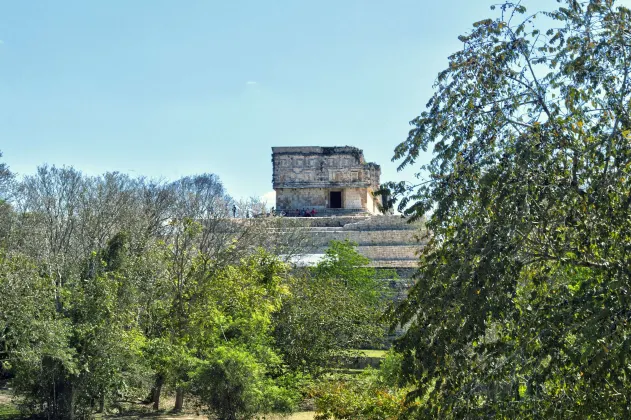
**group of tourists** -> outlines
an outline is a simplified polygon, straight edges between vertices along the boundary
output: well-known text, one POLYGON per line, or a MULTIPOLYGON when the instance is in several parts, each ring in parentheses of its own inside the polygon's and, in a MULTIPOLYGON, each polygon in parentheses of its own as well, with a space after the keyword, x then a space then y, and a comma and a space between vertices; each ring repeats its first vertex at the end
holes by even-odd
POLYGON ((310 210, 304 208, 301 210, 298 209, 294 210, 290 210, 286 211, 286 216, 293 217, 315 217, 317 213, 314 207, 310 210))
MULTIPOLYGON (((250 209, 246 209, 244 216, 247 218, 266 216, 268 217, 273 216, 300 217, 315 217, 317 213, 315 207, 310 210, 306 208, 293 210, 282 211, 280 212, 276 211, 274 207, 272 207, 269 213, 254 214, 250 209)), ((231 213, 234 218, 239 217, 239 208, 234 204, 231 209, 231 213)))

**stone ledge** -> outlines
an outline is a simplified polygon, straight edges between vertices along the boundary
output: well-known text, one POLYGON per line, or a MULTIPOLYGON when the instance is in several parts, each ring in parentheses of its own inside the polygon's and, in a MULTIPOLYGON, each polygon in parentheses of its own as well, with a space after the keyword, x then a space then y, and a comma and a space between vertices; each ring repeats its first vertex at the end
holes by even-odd
POLYGON ((417 260, 417 254, 420 250, 420 246, 410 245, 394 245, 382 246, 376 245, 378 246, 358 246, 358 252, 374 261, 383 260, 389 261, 408 260, 417 260))
POLYGON ((331 240, 336 240, 340 241, 349 240, 361 246, 373 246, 377 245, 386 246, 401 246, 412 245, 423 246, 425 242, 418 242, 416 238, 416 232, 408 230, 397 230, 349 231, 342 230, 318 231, 314 231, 304 230, 313 238, 315 246, 327 246, 331 240))
POLYGON ((349 188, 372 188, 373 186, 370 181, 347 181, 349 182, 339 181, 320 180, 318 181, 295 181, 273 182, 273 189, 295 189, 318 188, 328 189, 349 188))
POLYGON ((376 268, 392 268, 396 269, 411 268, 418 268, 418 260, 411 261, 413 260, 396 260, 392 261, 384 260, 375 260, 368 264, 369 267, 376 268))

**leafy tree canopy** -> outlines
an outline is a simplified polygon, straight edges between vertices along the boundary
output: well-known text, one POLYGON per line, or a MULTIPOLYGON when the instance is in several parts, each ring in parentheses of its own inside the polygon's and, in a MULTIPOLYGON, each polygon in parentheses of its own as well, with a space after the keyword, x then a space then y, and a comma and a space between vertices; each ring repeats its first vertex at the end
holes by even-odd
POLYGON ((432 236, 421 257, 418 280, 407 299, 396 311, 396 322, 411 325, 397 345, 404 354, 405 372, 417 389, 408 396, 428 398, 422 410, 425 416, 460 417, 488 415, 571 418, 621 418, 631 416, 630 346, 631 182, 631 11, 610 0, 564 0, 556 11, 530 13, 520 4, 508 2, 496 7, 496 17, 476 22, 470 32, 460 37, 464 47, 449 57, 449 67, 440 73, 426 111, 413 120, 409 137, 396 148, 394 159, 400 161, 400 168, 415 164, 423 152, 433 147, 433 158, 418 174, 427 181, 417 186, 392 185, 394 192, 407 191, 400 208, 416 218, 428 214, 427 226, 432 236))
POLYGON ((379 279, 375 269, 367 266, 369 260, 357 252, 355 243, 347 241, 331 241, 324 259, 317 265, 301 275, 295 275, 290 284, 291 296, 284 300, 281 310, 275 315, 275 324, 274 335, 285 362, 291 370, 308 372, 317 375, 330 366, 333 358, 343 358, 350 355, 353 349, 379 344, 384 335, 384 328, 380 319, 385 304, 384 295, 386 291, 385 286, 379 279))

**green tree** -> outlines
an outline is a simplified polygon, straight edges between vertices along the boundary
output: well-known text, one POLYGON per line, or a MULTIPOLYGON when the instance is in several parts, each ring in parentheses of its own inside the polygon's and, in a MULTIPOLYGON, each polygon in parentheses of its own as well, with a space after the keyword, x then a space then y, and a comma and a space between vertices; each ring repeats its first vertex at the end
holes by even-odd
POLYGON ((274 349, 274 342, 271 335, 272 325, 272 314, 280 309, 281 301, 288 293, 283 280, 287 268, 277 258, 262 251, 242 260, 239 264, 231 265, 214 272, 198 285, 205 290, 194 301, 190 313, 190 334, 187 339, 191 348, 195 349, 196 365, 189 373, 191 390, 201 401, 205 410, 224 419, 250 418, 255 413, 290 410, 294 408, 296 396, 292 389, 276 385, 272 379, 280 373, 281 359, 274 349))
MULTIPOLYGON (((53 350, 47 350, 46 339, 40 342, 29 339, 29 333, 22 328, 9 347, 14 360, 11 364, 17 392, 34 411, 41 410, 51 418, 89 417, 95 409, 104 409, 107 402, 115 398, 134 396, 143 385, 148 371, 141 354, 144 338, 138 327, 138 314, 142 313, 139 283, 143 278, 137 264, 148 236, 139 233, 147 231, 138 214, 141 185, 125 176, 114 173, 89 179, 71 168, 40 167, 36 175, 24 178, 13 192, 15 226, 6 242, 6 255, 12 260, 19 257, 32 264, 34 277, 25 276, 25 284, 40 292, 39 300, 32 302, 37 311, 44 311, 46 316, 35 314, 34 320, 51 322, 51 327, 37 332, 58 335, 53 350), (129 230, 133 235, 118 232, 129 230)), ((12 316, 7 321, 8 331, 16 331, 15 323, 20 317, 12 316)), ((20 291, 11 281, 6 286, 20 291)), ((9 269, 6 278, 13 278, 9 269)), ((20 273, 18 266, 13 275, 20 273)))
POLYGON ((289 412, 294 411, 300 396, 296 389, 288 388, 277 385, 272 379, 264 363, 256 357, 255 353, 238 346, 222 345, 214 349, 211 357, 201 362, 192 374, 191 387, 191 392, 199 398, 203 411, 212 416, 224 420, 250 419, 264 413, 275 412, 289 412))
POLYGON ((63 373, 75 373, 78 369, 75 359, 75 352, 70 345, 71 331, 70 324, 57 314, 55 303, 55 288, 48 278, 42 277, 36 264, 24 255, 3 252, 0 256, 0 361, 3 371, 7 371, 14 375, 13 384, 17 393, 24 396, 23 409, 38 413, 44 403, 52 418, 65 411, 70 401, 62 398, 57 398, 52 391, 52 384, 63 378, 63 373))
POLYGON ((285 362, 291 370, 319 374, 325 367, 330 367, 333 360, 347 357, 353 354, 352 350, 381 344, 384 334, 384 329, 380 322, 380 317, 385 306, 384 296, 388 291, 379 279, 376 270, 368 266, 369 260, 357 252, 356 245, 350 242, 332 241, 323 260, 314 267, 302 273, 297 273, 290 283, 291 296, 284 300, 281 311, 276 315, 274 335, 285 362))
MULTIPOLYGON (((6 163, 0 163, 0 200, 6 200, 10 182, 11 182, 14 177, 13 173, 10 170, 6 163)), ((3 157, 2 153, 0 151, 0 157, 3 157)))
POLYGON ((82 281, 70 283, 64 290, 64 311, 72 326, 71 344, 76 354, 75 359, 80 369, 68 381, 72 384, 76 410, 83 417, 89 417, 94 409, 102 413, 107 403, 115 399, 129 400, 141 396, 148 386, 151 376, 142 354, 145 341, 145 337, 139 327, 137 314, 142 309, 138 284, 134 264, 137 258, 130 253, 128 235, 121 232, 112 238, 105 249, 94 253, 92 258, 87 262, 82 281))
MULTIPOLYGON (((12 208, 8 201, 10 188, 14 175, 5 163, 0 163, 0 244, 5 242, 9 234, 12 222, 13 214, 12 208)), ((2 157, 2 153, 0 151, 0 158, 2 157)))
POLYGON ((412 401, 407 400, 407 394, 410 390, 403 382, 401 372, 402 356, 391 350, 386 355, 378 369, 368 368, 359 374, 345 377, 332 375, 317 382, 312 388, 311 394, 315 399, 316 419, 320 420, 333 419, 345 419, 352 420, 356 419, 377 420, 396 419, 401 417, 412 408, 421 405, 420 400, 412 401))
MULTIPOLYGON (((274 348, 271 317, 287 294, 285 264, 260 248, 285 250, 290 234, 277 241, 267 230, 282 219, 256 220, 232 220, 227 217, 230 200, 217 176, 209 174, 185 178, 166 185, 113 173, 90 178, 71 168, 43 167, 16 183, 7 183, 10 203, 5 203, 9 222, 0 229, 0 360, 3 374, 11 374, 16 393, 26 410, 53 419, 88 418, 122 401, 147 395, 149 388, 156 409, 163 384, 176 390, 176 409, 182 408, 185 390, 193 385, 192 378, 218 360, 221 347, 253 369, 256 382, 251 384, 257 396, 256 410, 290 410, 295 404, 296 393, 289 376, 282 374, 282 360, 274 348)), ((193 389, 201 400, 209 402, 203 386, 193 389)))
POLYGON ((631 76, 631 12, 611 0, 567 1, 556 11, 528 14, 520 4, 508 3, 499 6, 499 17, 476 22, 471 32, 460 38, 464 48, 449 57, 449 67, 437 76, 436 92, 421 115, 413 121, 408 139, 396 148, 395 159, 402 159, 400 168, 411 165, 433 144, 434 157, 420 174, 427 182, 411 188, 401 207, 417 218, 429 213, 427 225, 432 237, 421 257, 419 278, 405 302, 396 310, 396 321, 410 327, 397 345, 404 355, 405 373, 416 389, 409 397, 428 397, 420 412, 427 417, 526 416, 548 418, 628 418, 631 414, 630 347, 631 327, 629 306, 631 230, 628 207, 631 203, 631 76))
POLYGON ((143 337, 136 326, 135 315, 138 310, 135 297, 136 293, 130 281, 133 277, 125 275, 127 267, 124 234, 113 238, 108 247, 99 255, 95 253, 96 270, 91 262, 86 265, 86 272, 81 281, 70 282, 62 289, 57 288, 31 260, 18 254, 3 257, 0 271, 1 313, 4 347, 5 368, 13 373, 16 393, 24 398, 24 409, 36 413, 43 409, 49 418, 87 418, 96 409, 102 412, 107 400, 134 397, 145 387, 149 371, 143 363, 141 352, 143 337), (58 310, 57 301, 63 303, 63 311, 58 310))
POLYGON ((248 419, 261 410, 263 404, 261 388, 264 376, 264 368, 249 352, 230 347, 220 346, 214 350, 213 357, 209 360, 203 361, 196 371, 193 377, 193 392, 201 397, 202 401, 208 408, 208 412, 216 415, 219 419, 226 420, 248 419))

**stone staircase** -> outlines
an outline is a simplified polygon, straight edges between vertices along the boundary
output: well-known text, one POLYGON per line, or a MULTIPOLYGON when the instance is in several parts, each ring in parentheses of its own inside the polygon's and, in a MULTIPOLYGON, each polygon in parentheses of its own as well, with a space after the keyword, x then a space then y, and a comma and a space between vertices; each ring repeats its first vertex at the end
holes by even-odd
POLYGON ((341 213, 335 216, 322 216, 297 218, 292 219, 293 227, 308 235, 309 241, 313 244, 314 254, 323 254, 332 240, 342 241, 349 240, 358 244, 358 252, 370 259, 370 265, 376 268, 407 269, 402 271, 408 272, 410 268, 416 267, 419 252, 425 243, 422 239, 422 223, 408 223, 408 219, 395 215, 384 215, 374 216, 362 214, 355 214, 341 213))
POLYGON ((417 230, 423 225, 420 223, 410 223, 408 219, 397 215, 374 215, 376 216, 367 217, 345 225, 343 229, 353 231, 406 231, 417 230))
MULTIPOLYGON (((369 216, 369 213, 362 209, 346 209, 342 208, 338 209, 332 208, 327 208, 323 209, 316 209, 316 217, 333 217, 356 216, 369 216)), ((306 217, 304 216, 296 216, 295 211, 284 211, 286 217, 306 217)), ((312 209, 305 209, 309 211, 312 209)))
MULTIPOLYGON (((394 215, 384 215, 374 216, 362 214, 340 214, 333 216, 323 216, 295 218, 287 218, 292 227, 285 227, 284 232, 288 229, 307 235, 307 241, 312 245, 313 253, 306 256, 309 263, 303 265, 316 264, 321 258, 329 244, 333 240, 343 241, 347 239, 358 244, 358 252, 370 259, 369 266, 378 270, 381 280, 386 283, 392 292, 392 300, 397 301, 404 299, 414 282, 413 276, 418 266, 418 254, 425 244, 423 222, 409 223, 407 219, 394 215)), ((396 329, 393 338, 402 334, 403 329, 396 329)), ((275 234, 283 234, 282 230, 276 230, 275 234)))

